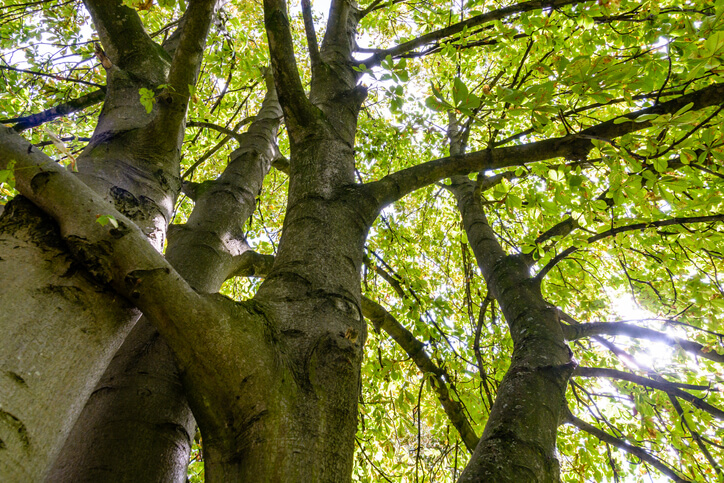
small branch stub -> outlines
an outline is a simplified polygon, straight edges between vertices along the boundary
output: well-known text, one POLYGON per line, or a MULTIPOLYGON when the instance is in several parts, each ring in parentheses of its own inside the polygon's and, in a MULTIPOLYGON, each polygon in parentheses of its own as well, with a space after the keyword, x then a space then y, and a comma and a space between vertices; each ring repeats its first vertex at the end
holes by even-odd
POLYGON ((107 56, 105 52, 99 43, 95 43, 95 56, 106 70, 110 69, 113 65, 111 61, 107 56))

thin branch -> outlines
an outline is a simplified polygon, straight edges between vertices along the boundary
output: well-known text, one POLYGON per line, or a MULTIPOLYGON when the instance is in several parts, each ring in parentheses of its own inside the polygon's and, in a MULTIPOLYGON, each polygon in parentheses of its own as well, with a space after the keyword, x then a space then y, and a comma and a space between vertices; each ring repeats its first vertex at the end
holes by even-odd
MULTIPOLYGON (((570 216, 556 224, 545 232, 538 236, 534 242, 536 246, 540 245, 557 236, 564 237, 570 233, 579 226, 577 221, 576 221, 570 216)), ((522 255, 524 259, 530 267, 533 263, 533 255, 536 251, 531 251, 530 253, 522 255)), ((554 244, 551 244, 544 249, 548 250, 551 249, 554 244)))
MULTIPOLYGON (((212 156, 233 137, 228 134, 223 138, 214 146, 203 155, 196 161, 182 174, 181 179, 184 180, 194 173, 195 169, 202 164, 212 156)), ((247 123, 253 117, 248 117, 237 123, 231 131, 237 134, 233 138, 238 140, 237 136, 241 134, 236 132, 247 123)), ((192 121, 189 125, 198 121, 192 121)), ((207 127, 211 128, 211 125, 203 127, 207 127)))
POLYGON ((423 373, 430 374, 432 385, 448 417, 460 434, 468 450, 472 453, 477 445, 479 438, 475 433, 466 416, 460 403, 451 399, 446 382, 447 376, 445 372, 434 363, 424 349, 424 344, 418 340, 399 322, 385 309, 380 304, 362 296, 362 314, 371 321, 376 330, 383 330, 394 339, 403 350, 408 354, 423 373))
POLYGON ((484 390, 489 404, 488 409, 489 410, 493 407, 494 399, 487 380, 488 376, 485 370, 480 349, 480 344, 482 328, 484 324, 484 318, 489 304, 493 301, 492 296, 488 294, 481 305, 477 322, 476 327, 473 348, 474 353, 476 358, 477 366, 484 390))
POLYGON ((314 23, 310 0, 301 0, 301 6, 304 24, 308 47, 308 50, 313 72, 321 62, 320 54, 317 39, 314 23))
POLYGON ((409 52, 421 46, 433 43, 444 38, 449 37, 470 28, 505 18, 512 15, 544 8, 558 8, 567 5, 572 5, 580 3, 587 3, 588 0, 552 0, 548 1, 532 0, 491 11, 465 20, 442 29, 425 34, 417 38, 403 43, 391 48, 383 50, 360 62, 368 67, 376 66, 387 56, 395 56, 409 52))
POLYGON ((96 83, 83 80, 60 76, 59 74, 53 74, 42 72, 25 69, 18 68, 6 65, 0 65, 0 70, 7 70, 39 76, 51 78, 55 80, 76 83, 90 86, 102 89, 104 88, 104 86, 96 83))
POLYGON ((675 471, 666 465, 657 458, 650 454, 642 448, 630 444, 609 434, 602 430, 574 416, 568 408, 565 421, 585 432, 597 437, 603 441, 627 452, 650 464, 662 473, 678 483, 693 483, 689 480, 684 479, 677 475, 675 471))
POLYGON ((694 389, 699 390, 704 390, 709 389, 709 386, 703 386, 685 385, 677 383, 665 382, 647 378, 614 369, 583 367, 579 366, 574 371, 573 375, 583 377, 603 377, 619 379, 660 390, 689 402, 697 408, 707 412, 718 419, 724 420, 724 411, 710 404, 703 399, 692 395, 687 392, 680 389, 676 386, 689 386, 694 389))
POLYGON ((73 113, 84 109, 100 102, 105 98, 105 90, 102 88, 79 97, 57 105, 41 112, 25 116, 2 120, 0 120, 0 123, 7 124, 14 123, 13 128, 17 133, 43 124, 51 121, 57 118, 66 116, 73 113))
POLYGON ((383 4, 383 0, 374 0, 371 4, 360 12, 358 16, 360 20, 370 13, 382 9, 395 5, 399 3, 402 3, 407 0, 393 0, 389 3, 383 4))
MULTIPOLYGON (((622 226, 601 232, 587 239, 587 243, 593 243, 602 239, 626 232, 631 231, 642 230, 653 227, 657 227, 677 225, 682 225, 690 223, 702 223, 724 221, 724 214, 694 217, 680 217, 635 224, 622 226)), ((555 265, 568 256, 578 250, 578 247, 572 246, 563 251, 557 255, 542 268, 540 272, 536 275, 536 279, 542 280, 545 276, 555 265)))
MULTIPOLYGON (((681 419, 682 423, 686 428, 716 473, 721 477, 722 473, 721 469, 714 459, 706 446, 704 438, 689 425, 686 415, 677 398, 671 394, 667 394, 668 397, 675 410, 681 419)), ((627 365, 632 365, 645 372, 652 375, 653 378, 660 381, 665 381, 655 370, 644 362, 631 356, 628 352, 621 349, 614 344, 599 336, 592 336, 592 338, 607 348, 627 365)), ((561 318, 577 326, 581 324, 567 314, 561 311, 561 318)), ((564 334, 567 329, 564 326, 564 334)))
POLYGON ((699 343, 671 336, 663 332, 660 332, 655 330, 621 322, 596 322, 577 325, 563 325, 564 335, 567 340, 575 340, 596 335, 611 335, 615 336, 619 335, 664 343, 671 346, 679 346, 684 350, 697 356, 718 362, 724 362, 724 355, 709 349, 699 343))
POLYGON ((249 116, 238 123, 234 130, 212 123, 204 121, 189 121, 185 124, 189 127, 196 127, 212 129, 224 134, 227 136, 232 138, 241 143, 241 141, 243 134, 238 132, 240 128, 254 121, 255 116, 249 116))
POLYGON ((506 167, 517 166, 558 157, 576 160, 584 159, 593 147, 593 140, 609 140, 650 127, 651 121, 636 122, 635 119, 646 114, 667 114, 675 112, 692 102, 691 110, 699 110, 724 101, 724 83, 718 83, 654 106, 625 114, 585 129, 578 133, 519 145, 489 149, 432 160, 391 174, 377 181, 364 185, 366 190, 376 199, 378 210, 415 190, 453 176, 479 171, 498 169, 506 167))

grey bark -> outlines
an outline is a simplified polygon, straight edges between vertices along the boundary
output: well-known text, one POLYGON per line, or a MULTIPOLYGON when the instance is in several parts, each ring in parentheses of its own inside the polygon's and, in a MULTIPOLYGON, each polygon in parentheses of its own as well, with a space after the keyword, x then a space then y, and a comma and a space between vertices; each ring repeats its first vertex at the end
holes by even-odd
MULTIPOLYGON (((565 343, 563 333, 556 310, 545 302, 535 280, 530 277, 528 265, 523 257, 505 253, 487 221, 475 183, 465 175, 451 178, 450 190, 455 197, 467 236, 490 293, 497 301, 506 319, 514 345, 511 364, 500 385, 482 436, 469 462, 458 481, 462 483, 485 481, 508 482, 530 481, 547 483, 559 481, 559 466, 556 456, 556 437, 559 424, 567 408, 565 404, 565 391, 571 374, 576 365, 571 352, 565 343)), ((455 117, 451 115, 448 135, 451 141, 451 155, 461 155, 465 152, 466 132, 458 126, 455 117)))
MULTIPOLYGON (((54 466, 51 481, 97 481, 105 479, 116 481, 185 481, 188 458, 195 424, 182 387, 181 377, 169 347, 145 316, 137 325, 100 381, 54 466), (119 453, 118 447, 128 448, 119 453)), ((243 255, 248 248, 243 235, 243 225, 253 211, 257 194, 276 154, 276 133, 281 115, 273 84, 268 82, 270 89, 261 110, 247 132, 240 137, 241 146, 233 154, 222 176, 206 185, 206 190, 197 197, 194 209, 187 224, 170 226, 166 258, 197 290, 207 293, 217 292, 224 281, 244 263, 243 255)))
MULTIPOLYGON (((146 40, 137 19, 129 16, 114 24, 120 2, 87 1, 110 59, 108 96, 96 133, 80 163, 84 185, 7 130, 0 128, 0 167, 11 158, 18 161, 18 189, 58 222, 60 236, 74 257, 92 274, 138 306, 167 341, 180 368, 183 383, 204 437, 208 481, 348 481, 351 473, 361 360, 365 334, 360 307, 360 272, 363 243, 376 214, 385 205, 418 188, 456 174, 535 161, 561 155, 580 158, 592 148, 591 136, 615 137, 649 125, 633 122, 634 112, 622 123, 606 122, 575 135, 465 155, 461 153, 401 171, 368 186, 354 185, 354 139, 357 115, 365 94, 352 67, 351 48, 357 14, 355 6, 344 0, 335 0, 318 57, 315 53, 311 94, 307 97, 297 71, 284 0, 265 0, 265 19, 275 80, 291 143, 289 200, 278 254, 266 280, 252 301, 238 303, 206 293, 238 269, 247 247, 237 238, 240 216, 221 229, 204 216, 171 234, 171 243, 179 246, 178 256, 168 253, 178 272, 147 242, 160 246, 178 185, 178 145, 187 99, 177 103, 167 91, 159 93, 161 106, 146 114, 134 100, 139 87, 153 88, 168 77, 178 93, 184 91, 194 78, 201 52, 183 35, 173 62, 163 56, 144 58, 158 48, 146 40), (188 253, 219 259, 220 273, 200 270, 184 256, 188 253), (95 214, 110 214, 118 219, 119 228, 102 228, 95 223, 95 214), (118 31, 136 33, 127 43, 120 41, 118 31)), ((556 430, 564 407, 563 392, 574 365, 554 309, 545 304, 524 260, 504 254, 476 201, 473 185, 456 179, 453 187, 472 246, 492 294, 503 308, 515 346, 511 368, 503 381, 485 432, 461 481, 554 481, 559 477, 554 452, 556 430)), ((674 112, 691 99, 697 109, 724 93, 722 85, 715 85, 648 109, 644 112, 674 112)), ((246 180, 230 190, 220 182, 209 206, 249 205, 253 191, 246 180)), ((189 33, 205 30, 198 16, 188 16, 189 33)), ((202 10, 214 2, 190 2, 202 10)), ((234 177, 252 173, 245 168, 234 177)))
MULTIPOLYGON (((20 251, 7 252, 8 245, 2 246, 8 261, 2 276, 18 279, 11 292, 3 292, 3 316, 19 322, 28 317, 38 320, 36 331, 29 322, 23 330, 32 330, 33 342, 3 347, 3 371, 9 374, 40 373, 46 378, 64 382, 64 391, 45 386, 29 405, 24 391, 2 391, 0 404, 15 411, 6 423, 37 439, 37 451, 28 457, 26 444, 8 446, 0 452, 0 468, 13 467, 11 475, 29 474, 34 482, 44 476, 111 357, 140 315, 119 293, 108 297, 104 284, 92 279, 106 269, 102 262, 94 263, 88 275, 71 255, 82 252, 99 262, 90 246, 67 248, 68 237, 62 233, 54 240, 48 236, 24 241, 25 258, 35 261, 33 276, 19 278, 22 268, 15 263, 20 251), (58 287, 58 293, 46 300, 59 299, 56 306, 63 307, 63 319, 49 317, 51 306, 45 307, 46 312, 28 310, 20 312, 21 306, 49 287, 51 291, 58 287), (47 428, 50 414, 55 426, 47 428), (24 404, 30 407, 23 411, 17 410, 24 404), (59 333, 63 326, 69 333, 59 333)), ((122 6, 119 1, 101 2, 89 0, 86 4, 99 31, 107 56, 105 66, 108 80, 104 105, 91 141, 78 159, 78 176, 109 203, 91 208, 93 217, 112 213, 114 206, 134 220, 158 250, 162 246, 167 223, 180 185, 178 181, 178 148, 168 148, 179 143, 183 122, 167 123, 167 136, 149 137, 149 131, 163 110, 147 113, 138 101, 138 88, 154 88, 167 77, 171 58, 145 34, 135 11, 122 6)), ((45 191, 56 167, 53 161, 46 158, 40 162, 47 166, 30 191, 45 191)), ((17 141, 4 132, 3 161, 20 158, 17 141)), ((2 236, 4 240, 12 240, 14 220, 5 212, 2 236)), ((12 340, 12 324, 3 324, 3 338, 12 340)), ((42 222, 29 216, 22 221, 31 227, 42 222)), ((32 148, 23 148, 23 154, 34 156, 32 148)), ((81 210, 78 204, 65 199, 64 203, 81 210)), ((92 214, 87 211, 76 217, 92 214)))
POLYGON ((26 200, 17 198, 8 204, 0 220, 0 324, 2 331, 0 343, 0 473, 5 481, 40 481, 57 453, 77 414, 116 350, 140 314, 112 289, 99 286, 79 263, 71 257, 60 240, 55 223, 26 200))

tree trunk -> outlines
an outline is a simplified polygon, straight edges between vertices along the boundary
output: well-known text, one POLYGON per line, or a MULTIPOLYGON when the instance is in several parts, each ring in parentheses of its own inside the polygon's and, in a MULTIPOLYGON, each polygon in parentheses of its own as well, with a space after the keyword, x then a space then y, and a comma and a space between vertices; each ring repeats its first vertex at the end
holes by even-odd
POLYGON ((195 421, 187 404, 175 361, 166 343, 146 318, 141 318, 118 351, 83 409, 47 479, 52 482, 92 482, 103 481, 126 482, 147 481, 186 482, 187 464, 195 427, 195 421))
MULTIPOLYGON (((104 478, 119 481, 185 481, 190 447, 195 424, 184 393, 179 372, 168 346, 146 318, 142 318, 109 367, 80 418, 53 470, 51 481, 97 481, 104 478), (117 447, 128 447, 128 451, 118 452, 117 447)), ((243 138, 242 146, 234 152, 226 169, 218 179, 207 184, 204 192, 195 197, 196 204, 187 224, 171 226, 166 258, 199 292, 216 293, 223 283, 242 263, 241 259, 248 248, 243 236, 243 225, 254 210, 256 197, 276 155, 276 135, 281 115, 273 85, 269 78, 269 90, 261 110, 243 138)))
POLYGON ((114 291, 99 285, 68 253, 58 234, 56 224, 28 201, 19 197, 8 204, 0 220, 0 314, 0 325, 4 329, 0 342, 1 365, 0 388, 0 473, 6 481, 38 481, 43 478, 50 462, 54 459, 81 409, 114 353, 139 316, 139 312, 114 291))
POLYGON ((505 316, 514 344, 512 363, 498 389, 497 395, 483 434, 467 466, 458 481, 464 483, 484 481, 511 482, 528 481, 546 483, 559 481, 559 466, 556 457, 556 443, 557 429, 565 412, 565 393, 569 378, 576 364, 565 342, 556 310, 545 302, 535 281, 531 279, 529 268, 523 257, 504 253, 483 212, 479 193, 475 193, 475 184, 465 177, 455 177, 451 188, 456 198, 467 235, 490 292, 498 302, 505 316))

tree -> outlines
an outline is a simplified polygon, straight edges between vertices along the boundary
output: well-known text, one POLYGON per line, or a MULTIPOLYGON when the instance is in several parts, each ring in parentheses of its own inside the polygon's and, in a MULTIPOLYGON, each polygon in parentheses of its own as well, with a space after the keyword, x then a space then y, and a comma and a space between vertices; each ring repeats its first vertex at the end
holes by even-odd
POLYGON ((296 14, 281 0, 252 2, 74 0, 1 3, 5 127, 0 128, 0 177, 5 205, 0 221, 0 354, 0 474, 10 481, 185 481, 190 447, 200 440, 207 481, 412 481, 572 481, 637 481, 651 471, 678 481, 723 480, 722 342, 722 145, 724 2, 702 0, 657 2, 554 0, 547 1, 432 3, 334 0, 322 15, 305 0, 296 14), (622 321, 613 306, 626 296, 644 313, 622 321))

